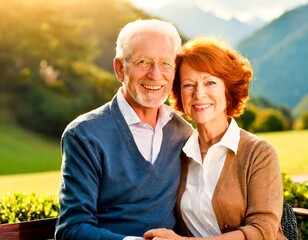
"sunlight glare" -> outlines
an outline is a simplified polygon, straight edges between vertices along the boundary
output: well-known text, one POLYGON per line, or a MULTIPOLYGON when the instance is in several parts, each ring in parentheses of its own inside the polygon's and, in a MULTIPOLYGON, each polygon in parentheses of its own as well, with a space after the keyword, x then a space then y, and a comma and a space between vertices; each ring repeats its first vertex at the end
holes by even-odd
POLYGON ((169 0, 130 0, 130 2, 134 4, 134 5, 139 7, 142 8, 157 9, 165 5, 168 1, 169 0))

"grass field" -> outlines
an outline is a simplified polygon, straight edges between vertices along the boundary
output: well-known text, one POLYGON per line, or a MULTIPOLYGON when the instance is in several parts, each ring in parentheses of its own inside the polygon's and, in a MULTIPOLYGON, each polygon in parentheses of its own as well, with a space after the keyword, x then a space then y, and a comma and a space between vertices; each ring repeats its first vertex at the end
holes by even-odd
POLYGON ((0 196, 2 196, 8 192, 23 192, 30 193, 34 192, 39 193, 58 193, 59 186, 60 182, 60 171, 51 171, 53 172, 30 173, 24 174, 10 175, 6 175, 0 176, 0 196))
POLYGON ((301 131, 291 131, 277 132, 257 134, 260 137, 265 139, 271 143, 275 148, 277 150, 281 169, 281 171, 286 173, 289 175, 308 175, 308 130, 303 130, 301 131))
POLYGON ((58 191, 60 175, 61 157, 60 153, 59 140, 51 139, 47 139, 39 135, 16 126, 15 124, 9 121, 0 120, 0 196, 9 191, 14 192, 38 192, 45 193, 58 191))
POLYGON ((59 140, 51 139, 47 139, 44 137, 16 126, 15 124, 9 121, 0 120, 0 175, 12 174, 27 173, 50 171, 55 171, 60 169, 61 160, 59 140))
MULTIPOLYGON (((0 196, 8 191, 11 191, 47 193, 52 192, 57 193, 59 187, 61 158, 60 154, 59 141, 46 139, 41 136, 25 130, 18 128, 12 123, 5 121, 0 121, 0 196)), ((258 134, 258 136, 267 140, 276 148, 279 156, 281 171, 291 175, 308 175, 308 130, 303 131, 292 131, 258 134)))

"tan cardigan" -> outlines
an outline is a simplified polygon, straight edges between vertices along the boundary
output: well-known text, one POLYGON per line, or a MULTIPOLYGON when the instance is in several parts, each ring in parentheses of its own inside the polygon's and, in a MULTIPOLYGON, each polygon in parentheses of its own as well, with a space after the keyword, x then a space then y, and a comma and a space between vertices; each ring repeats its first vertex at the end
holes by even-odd
MULTIPOLYGON (((281 224, 281 219, 283 208, 283 200, 282 181, 277 154, 273 147, 267 142, 244 130, 241 130, 238 150, 236 155, 230 150, 228 150, 226 159, 220 176, 213 194, 212 202, 219 226, 222 233, 232 231, 237 229, 243 232, 247 240, 275 240, 286 239, 282 233, 281 224)), ((178 191, 177 212, 179 217, 178 232, 183 235, 187 236, 188 230, 180 214, 180 203, 182 195, 185 189, 188 166, 190 160, 186 156, 182 160, 182 166, 181 179, 178 191)))

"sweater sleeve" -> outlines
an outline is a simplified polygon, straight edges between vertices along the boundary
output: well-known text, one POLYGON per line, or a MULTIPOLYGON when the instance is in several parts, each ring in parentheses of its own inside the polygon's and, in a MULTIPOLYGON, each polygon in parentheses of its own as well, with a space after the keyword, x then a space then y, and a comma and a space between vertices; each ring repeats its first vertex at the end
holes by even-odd
POLYGON ((82 139, 79 135, 78 137, 71 132, 66 132, 62 139, 62 154, 63 158, 62 167, 62 174, 59 194, 60 206, 60 215, 56 230, 55 236, 57 240, 62 239, 68 240, 72 239, 76 240, 81 239, 93 240, 106 239, 120 240, 126 237, 120 234, 113 233, 106 229, 97 227, 98 221, 96 217, 97 209, 97 197, 99 194, 99 188, 101 169, 99 160, 95 151, 95 148, 89 144, 87 139, 82 139))
POLYGON ((275 150, 270 144, 263 140, 258 140, 246 155, 250 157, 250 171, 247 180, 247 206, 244 226, 238 228, 244 233, 247 240, 252 240, 261 239, 268 240, 279 239, 277 235, 279 233, 280 221, 282 213, 283 198, 282 189, 282 181, 280 171, 278 158, 275 150))

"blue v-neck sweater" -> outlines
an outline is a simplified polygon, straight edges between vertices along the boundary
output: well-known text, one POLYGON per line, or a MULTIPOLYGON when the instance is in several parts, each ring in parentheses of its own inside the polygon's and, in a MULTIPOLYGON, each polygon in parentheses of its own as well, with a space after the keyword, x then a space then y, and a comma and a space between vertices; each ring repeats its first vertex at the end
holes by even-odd
POLYGON ((180 153, 185 142, 192 132, 192 128, 176 114, 163 128, 163 139, 160 152, 154 165, 145 160, 134 141, 132 134, 120 111, 115 97, 112 101, 101 107, 79 117, 68 125, 62 136, 62 152, 63 156, 61 185, 59 194, 60 202, 60 216, 56 231, 56 239, 75 239, 89 240, 96 239, 122 239, 126 236, 142 236, 147 230, 160 227, 173 228, 175 223, 174 209, 180 172, 180 153))

